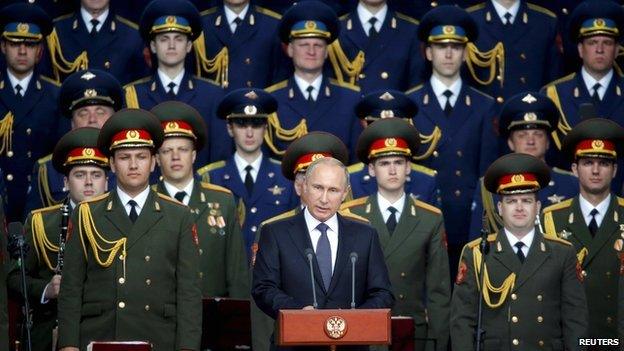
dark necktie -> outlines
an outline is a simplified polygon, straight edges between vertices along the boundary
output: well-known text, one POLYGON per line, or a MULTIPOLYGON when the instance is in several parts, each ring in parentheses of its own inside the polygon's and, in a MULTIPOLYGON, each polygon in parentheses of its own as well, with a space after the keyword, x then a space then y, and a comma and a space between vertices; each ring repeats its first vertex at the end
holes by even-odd
POLYGON ((22 94, 23 87, 22 89, 21 85, 17 84, 15 87, 15 94, 18 99, 20 99, 24 96, 22 94))
POLYGON ((90 21, 92 25, 92 28, 89 35, 94 36, 98 33, 97 28, 98 24, 99 26, 100 21, 96 19, 91 19, 90 21))
POLYGON ((517 242, 514 246, 518 249, 517 250, 516 254, 521 263, 524 263, 525 259, 526 258, 522 249, 525 245, 521 242, 517 242))
POLYGON ((390 235, 392 235, 395 229, 397 224, 396 215, 397 209, 391 206, 386 209, 390 212, 390 215, 387 220, 386 222, 386 226, 390 235))
POLYGON ((244 181, 245 186, 247 190, 248 195, 251 195, 253 191, 254 183, 253 178, 251 174, 251 170, 254 168, 250 165, 247 165, 244 170, 246 171, 246 173, 244 181))
POLYGON ((233 21, 235 23, 235 27, 232 33, 235 33, 238 29, 243 21, 240 17, 236 17, 233 21))
POLYGON ((371 17, 368 21, 371 27, 369 29, 368 34, 369 38, 374 38, 378 33, 378 32, 375 26, 376 22, 378 21, 376 17, 371 17))
POLYGON ((186 195, 186 192, 184 191, 178 191, 174 196, 175 199, 181 203, 183 203, 183 201, 186 195))
POLYGON ((592 88, 593 92, 592 95, 592 99, 593 99, 595 103, 600 103, 601 101, 598 91, 600 89, 601 85, 600 83, 596 83, 592 88))
POLYGON ((172 99, 175 99, 176 95, 174 88, 176 87, 176 83, 172 82, 171 82, 166 86, 170 89, 167 92, 168 97, 172 99))
POLYGON ((326 290, 328 290, 331 281, 332 273, 331 249, 329 240, 327 235, 327 231, 329 227, 324 223, 320 223, 316 228, 320 231, 321 235, 317 241, 316 252, 316 256, 319 267, 323 280, 324 285, 326 290))
POLYGON ((509 26, 513 23, 511 23, 512 14, 508 12, 504 14, 505 21, 504 24, 505 26, 509 26))
POLYGON ((131 206, 131 209, 129 213, 129 217, 133 224, 137 220, 138 216, 138 214, 136 210, 136 206, 138 206, 137 202, 133 200, 129 200, 127 204, 131 206))
POLYGON ((590 213, 590 214, 592 217, 592 218, 588 226, 589 231, 592 237, 596 237, 595 236, 598 230, 598 225, 595 217, 598 213, 598 210, 594 208, 590 213))
POLYGON ((446 98, 446 102, 444 108, 444 112, 446 116, 448 116, 452 113, 453 107, 450 102, 450 99, 453 94, 453 92, 449 90, 445 90, 443 94, 446 98))
POLYGON ((307 97, 307 101, 309 102, 313 102, 315 101, 313 97, 312 92, 314 91, 314 87, 311 85, 309 86, 308 86, 306 90, 308 94, 307 97))

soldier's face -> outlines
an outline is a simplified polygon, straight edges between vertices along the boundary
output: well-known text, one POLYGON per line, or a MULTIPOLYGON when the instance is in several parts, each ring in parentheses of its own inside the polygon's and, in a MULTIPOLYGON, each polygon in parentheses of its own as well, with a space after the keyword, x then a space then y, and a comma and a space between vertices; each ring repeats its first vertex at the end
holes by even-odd
POLYGON ((389 156, 377 158, 369 164, 369 174, 376 178, 379 190, 383 193, 386 192, 393 192, 402 191, 407 177, 411 173, 410 165, 406 158, 401 156, 389 156))
POLYGON ((267 125, 263 124, 246 123, 235 121, 227 124, 229 134, 233 139, 236 145, 236 149, 244 153, 253 153, 259 150, 264 140, 264 135, 266 131, 267 125))
POLYGON ((508 147, 514 152, 528 154, 538 158, 543 159, 549 147, 549 140, 547 132, 542 129, 529 129, 527 130, 516 130, 511 133, 508 139, 508 147))
POLYGON ((34 43, 20 42, 18 43, 5 40, 2 40, 1 47, 2 52, 5 56, 8 68, 13 71, 14 74, 19 75, 24 75, 28 74, 33 70, 35 65, 40 58, 42 45, 38 43, 34 43))
POLYGON ((525 233, 529 230, 534 227, 537 213, 539 213, 541 205, 540 201, 538 201, 535 194, 520 194, 516 195, 503 195, 497 205, 499 214, 502 218, 505 226, 511 233, 525 233))
POLYGON ((187 54, 189 53, 192 47, 192 43, 186 35, 181 33, 170 32, 172 33, 165 33, 159 34, 150 42, 150 46, 152 53, 156 54, 159 66, 171 67, 183 64, 187 54))
POLYGON ((107 179, 105 171, 101 168, 96 166, 74 166, 66 177, 64 177, 64 183, 66 188, 69 189, 69 196, 76 204, 102 194, 107 191, 107 179))
POLYGON ((117 178, 117 183, 119 187, 129 194, 137 194, 145 189, 149 184, 149 177, 155 166, 155 158, 152 154, 150 149, 146 148, 129 148, 116 150, 110 160, 111 169, 117 178))
POLYGON ((81 0, 81 6, 85 8, 88 11, 101 11, 105 9, 109 6, 110 0, 81 0))
POLYGON ((345 172, 342 168, 337 165, 322 163, 317 165, 305 179, 304 190, 302 200, 306 204, 311 215, 318 220, 322 222, 326 221, 336 213, 347 194, 348 189, 345 172))
POLYGON ((72 113, 72 129, 84 127, 93 127, 101 129, 104 123, 111 117, 114 112, 113 108, 108 106, 98 105, 92 105, 88 106, 85 106, 75 110, 72 113))
POLYGON ((171 182, 180 182, 189 181, 193 176, 193 166, 196 156, 193 141, 188 138, 176 137, 170 137, 165 139, 157 155, 157 161, 164 179, 171 182))
POLYGON ((596 195, 600 195, 610 191, 611 180, 615 177, 617 170, 617 164, 609 160, 598 158, 584 158, 579 159, 570 166, 574 174, 578 177, 581 190, 584 193, 596 195))
POLYGON ((327 44, 323 39, 313 38, 307 38, 303 39, 294 39, 288 46, 287 52, 289 57, 292 58, 295 69, 304 73, 310 73, 315 74, 321 72, 326 58, 327 58, 327 44))
POLYGON ((612 37, 602 36, 593 36, 583 40, 577 46, 579 55, 583 62, 584 67, 591 73, 604 74, 612 69, 617 51, 617 43, 612 37))
POLYGON ((432 68, 434 73, 443 77, 449 78, 453 78, 458 74, 462 64, 465 59, 465 47, 463 44, 453 43, 434 43, 427 47, 425 51, 426 57, 432 64, 432 68))

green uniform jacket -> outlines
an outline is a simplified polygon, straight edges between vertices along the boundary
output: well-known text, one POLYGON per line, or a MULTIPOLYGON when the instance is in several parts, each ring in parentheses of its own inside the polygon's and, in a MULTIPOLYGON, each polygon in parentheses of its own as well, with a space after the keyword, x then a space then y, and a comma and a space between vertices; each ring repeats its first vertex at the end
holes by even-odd
POLYGON ((198 270, 199 262, 197 234, 189 208, 168 197, 151 191, 135 224, 131 222, 116 192, 112 191, 94 199, 80 204, 72 215, 72 229, 67 243, 62 284, 58 301, 59 337, 59 347, 80 346, 83 350, 91 340, 146 340, 152 342, 154 351, 165 351, 185 349, 198 350, 200 344, 202 319, 201 295, 198 270), (121 244, 118 251, 112 250, 114 241, 120 243, 122 239, 127 239, 125 258, 121 244), (103 264, 110 259, 110 267, 104 268, 96 259, 97 254, 103 264))
MULTIPOLYGON (((516 274, 514 284, 500 294, 490 292, 491 304, 499 303, 502 296, 506 297, 499 307, 491 307, 484 302, 483 309, 483 328, 485 332, 483 346, 483 350, 507 351, 512 350, 579 350, 578 339, 586 336, 588 325, 588 314, 585 293, 581 282, 582 277, 577 270, 575 251, 571 244, 560 239, 543 237, 536 228, 535 235, 524 263, 520 262, 504 234, 493 234, 488 237, 490 249, 485 261, 487 276, 493 288, 502 287, 503 283, 512 273, 516 274)), ((464 247, 453 292, 451 307, 451 338, 453 351, 473 351, 477 324, 477 316, 480 293, 474 267, 479 268, 480 264, 474 262, 473 247, 477 250, 481 239, 476 239, 464 247)))
POLYGON ((618 275, 624 273, 620 270, 624 235, 624 199, 619 198, 612 194, 610 204, 596 235, 592 238, 581 211, 578 196, 555 205, 550 206, 544 209, 544 218, 543 222, 546 232, 550 235, 555 235, 571 242, 575 248, 582 266, 582 273, 585 277, 585 287, 589 310, 589 338, 617 338, 617 321, 618 275))
MULTIPOLYGON (((195 181, 189 203, 197 229, 200 261, 199 268, 201 292, 204 297, 227 297, 243 299, 250 299, 250 281, 248 265, 240 226, 237 218, 236 207, 232 193, 227 189, 216 185, 195 181)), ((157 192, 170 196, 161 180, 157 186, 157 192)))
POLYGON ((371 225, 377 230, 391 281, 393 293, 397 298, 392 314, 396 316, 400 315, 413 317, 415 324, 415 337, 421 341, 425 338, 436 339, 436 350, 446 350, 449 336, 450 292, 449 266, 442 212, 437 208, 408 195, 393 235, 389 234, 378 205, 377 194, 346 202, 341 208, 368 219, 371 225))

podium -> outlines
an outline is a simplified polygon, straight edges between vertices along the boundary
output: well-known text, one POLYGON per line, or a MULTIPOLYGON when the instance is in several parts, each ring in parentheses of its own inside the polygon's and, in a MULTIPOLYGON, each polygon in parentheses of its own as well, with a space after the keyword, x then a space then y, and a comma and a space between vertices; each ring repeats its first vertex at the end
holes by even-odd
POLYGON ((202 300, 203 306, 203 313, 201 347, 202 350, 230 350, 247 349, 251 347, 250 301, 242 299, 222 298, 205 298, 202 300))
POLYGON ((89 343, 87 347, 87 351, 151 351, 152 349, 150 342, 138 341, 127 341, 123 342, 117 341, 94 341, 89 343))
POLYGON ((390 309, 317 309, 315 310, 280 310, 278 315, 277 344, 281 346, 325 346, 391 344, 391 317, 390 309))

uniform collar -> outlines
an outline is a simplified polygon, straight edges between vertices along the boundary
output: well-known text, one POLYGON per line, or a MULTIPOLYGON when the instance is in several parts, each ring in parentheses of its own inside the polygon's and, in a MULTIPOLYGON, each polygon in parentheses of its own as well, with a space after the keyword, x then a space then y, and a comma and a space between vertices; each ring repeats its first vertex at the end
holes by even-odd
POLYGON ((18 83, 22 88, 22 96, 24 96, 31 80, 33 76, 33 71, 30 72, 30 74, 21 80, 17 79, 7 68, 7 75, 9 79, 11 86, 13 92, 15 93, 15 87, 18 83))
POLYGON ((101 29, 107 18, 109 14, 109 8, 108 8, 97 17, 93 17, 85 8, 81 6, 80 11, 81 17, 84 23, 87 30, 87 32, 91 32, 93 26, 91 22, 92 19, 97 19, 99 22, 96 29, 99 32, 101 29))
POLYGON ((517 242, 522 241, 522 243, 528 248, 526 249, 530 249, 531 246, 535 236, 535 228, 534 228, 520 240, 514 235, 505 228, 504 227, 504 232, 511 247, 513 248, 517 242))
POLYGON ((314 87, 314 90, 312 91, 312 95, 315 101, 317 100, 320 91, 323 78, 322 74, 317 77, 311 84, 305 80, 294 74, 294 78, 295 82, 299 88, 303 96, 307 99, 307 89, 310 85, 314 87))
POLYGON ((506 23, 505 14, 509 12, 512 16, 509 21, 513 24, 517 16, 520 6, 520 0, 517 1, 508 9, 501 5, 495 0, 491 0, 493 6, 502 23, 506 23))
POLYGON ((240 156, 238 152, 234 152, 234 159, 236 167, 243 180, 246 174, 245 168, 249 165, 253 166, 252 167, 251 173, 254 183, 257 178, 257 175, 262 162, 263 156, 260 152, 260 156, 256 158, 253 162, 249 163, 240 156))
POLYGON ((249 2, 239 14, 237 14, 228 7, 228 6, 224 5, 224 13, 226 18, 229 25, 232 25, 234 21, 237 17, 244 19, 249 9, 249 2))
POLYGON ((158 76, 165 91, 167 92, 169 89, 168 85, 171 81, 177 85, 174 88, 174 92, 177 94, 181 85, 185 72, 185 71, 184 67, 177 76, 172 79, 167 76, 164 72, 159 69, 157 70, 158 76))
POLYGON ((610 82, 613 77, 613 68, 604 76, 599 80, 597 80, 590 75, 583 66, 581 69, 581 75, 587 89, 590 95, 593 94, 593 88, 596 83, 599 83, 601 86, 598 92, 601 99, 603 98, 607 88, 609 86, 610 82))
POLYGON ((116 189, 120 200, 124 207, 128 205, 128 201, 133 200, 138 204, 137 212, 140 212, 144 206, 150 191, 150 187, 148 186, 139 194, 133 198, 122 190, 118 185, 116 189))
POLYGON ((369 20, 374 16, 377 20, 375 25, 378 32, 385 20, 388 11, 388 7, 386 3, 376 14, 373 14, 360 3, 358 3, 356 11, 360 21, 366 32, 370 25, 369 20))
POLYGON ((450 90, 453 94, 450 99, 451 106, 454 106, 460 93, 462 85, 462 79, 460 78, 455 81, 450 87, 448 87, 438 79, 435 75, 431 75, 430 82, 432 89, 443 109, 445 107, 441 104, 446 104, 446 97, 443 95, 446 90, 450 90))
POLYGON ((599 212, 596 216, 596 221, 598 225, 600 225, 608 209, 610 203, 611 197, 611 193, 596 206, 593 205, 582 196, 582 194, 579 194, 579 205, 583 216, 586 220, 586 224, 590 222, 592 217, 590 213, 594 208, 599 212))
POLYGON ((176 193, 181 192, 179 191, 183 191, 187 194, 183 200, 184 205, 188 205, 193 190, 194 184, 194 180, 192 177, 190 181, 186 186, 183 187, 185 188, 180 189, 164 180, 163 181, 164 186, 168 193, 170 197, 174 197, 176 193))
MULTIPOLYGON (((396 219, 400 218, 405 203, 406 197, 405 191, 402 195, 398 200, 393 203, 390 202, 385 198, 378 192, 377 195, 377 200, 379 208, 382 214, 385 214, 390 206, 394 207, 396 210, 396 219)), ((386 219, 387 219, 387 216, 382 216, 386 219)), ((389 212, 386 214, 389 216, 389 212)))

